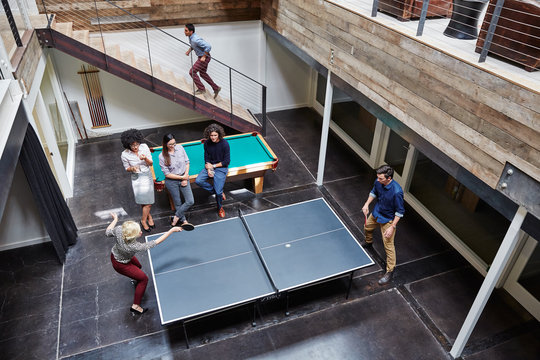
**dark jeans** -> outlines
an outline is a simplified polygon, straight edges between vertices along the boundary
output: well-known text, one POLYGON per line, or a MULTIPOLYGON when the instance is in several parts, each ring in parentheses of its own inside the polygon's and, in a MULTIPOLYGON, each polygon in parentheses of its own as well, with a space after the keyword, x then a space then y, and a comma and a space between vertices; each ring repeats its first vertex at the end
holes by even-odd
POLYGON ((208 178, 209 180, 207 169, 203 168, 196 178, 196 184, 202 188, 206 190, 215 194, 218 209, 222 208, 222 195, 225 182, 228 171, 228 168, 219 167, 214 169, 213 185, 209 183, 208 178))

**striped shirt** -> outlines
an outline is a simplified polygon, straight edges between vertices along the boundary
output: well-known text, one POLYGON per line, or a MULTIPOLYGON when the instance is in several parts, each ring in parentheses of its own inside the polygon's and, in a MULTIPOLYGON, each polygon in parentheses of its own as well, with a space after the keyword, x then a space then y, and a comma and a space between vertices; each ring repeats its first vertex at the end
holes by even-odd
POLYGON ((165 176, 169 174, 180 175, 181 177, 185 173, 189 159, 184 149, 180 144, 175 144, 175 150, 173 154, 169 153, 170 159, 170 165, 166 165, 165 160, 163 156, 163 151, 159 156, 159 162, 161 169, 165 176))

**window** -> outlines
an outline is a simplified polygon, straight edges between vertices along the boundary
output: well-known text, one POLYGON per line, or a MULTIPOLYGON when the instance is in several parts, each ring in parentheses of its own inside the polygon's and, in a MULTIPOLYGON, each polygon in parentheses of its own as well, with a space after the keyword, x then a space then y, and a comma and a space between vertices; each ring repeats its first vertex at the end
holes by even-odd
POLYGON ((417 199, 477 255, 487 264, 491 264, 510 224, 509 220, 504 217, 470 190, 447 173, 441 168, 419 152, 409 192, 417 199))
POLYGON ((385 158, 385 162, 389 165, 400 175, 402 176, 405 162, 409 148, 409 144, 402 138, 393 131, 391 131, 390 134, 387 148, 385 158))
MULTIPOLYGON (((333 96, 333 101, 331 119, 359 145, 369 154, 371 150, 377 119, 370 113, 360 105, 354 101, 347 95, 338 89, 334 87, 333 96)), ((320 104, 324 105, 325 94, 326 90, 326 78, 319 74, 317 82, 316 99, 320 104)))

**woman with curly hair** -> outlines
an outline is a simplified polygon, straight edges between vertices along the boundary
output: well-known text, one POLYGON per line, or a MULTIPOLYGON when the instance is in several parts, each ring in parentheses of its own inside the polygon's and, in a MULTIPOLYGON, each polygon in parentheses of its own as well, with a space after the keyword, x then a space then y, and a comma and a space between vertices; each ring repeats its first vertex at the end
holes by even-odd
POLYGON ((204 131, 203 136, 205 140, 204 145, 204 156, 205 166, 198 175, 196 179, 196 184, 207 191, 214 193, 216 197, 217 207, 219 217, 224 218, 226 215, 221 202, 225 200, 225 195, 223 191, 230 161, 230 150, 229 143, 224 138, 225 134, 223 128, 214 123, 208 126, 204 131), (208 183, 209 178, 213 178, 213 184, 208 183))
POLYGON ((154 202, 154 186, 150 168, 153 163, 149 147, 143 143, 144 138, 141 132, 136 129, 125 130, 121 135, 121 140, 122 144, 125 149, 120 156, 124 167, 127 172, 131 173, 132 186, 136 203, 142 206, 142 214, 140 222, 142 227, 147 233, 156 226, 150 213, 151 206, 154 202))
POLYGON ((147 309, 142 308, 140 304, 149 280, 147 275, 141 270, 142 266, 139 261, 135 256, 136 252, 144 251, 153 247, 159 244, 169 237, 172 233, 182 231, 181 227, 173 227, 157 239, 144 243, 136 241, 142 234, 141 228, 137 222, 131 221, 126 221, 120 226, 116 226, 118 219, 116 213, 111 213, 113 220, 107 228, 106 233, 107 236, 114 236, 116 241, 114 246, 112 247, 110 256, 112 265, 115 271, 136 281, 136 285, 134 299, 132 306, 130 307, 130 311, 136 314, 143 314, 147 309))
POLYGON ((159 157, 159 164, 165 177, 165 185, 172 197, 176 209, 175 214, 171 221, 171 225, 175 227, 180 220, 182 226, 188 224, 185 213, 194 203, 193 193, 190 186, 189 175, 190 162, 184 148, 176 142, 174 135, 169 133, 164 136, 162 142, 162 151, 159 157), (181 195, 184 197, 184 202, 182 203, 181 195))

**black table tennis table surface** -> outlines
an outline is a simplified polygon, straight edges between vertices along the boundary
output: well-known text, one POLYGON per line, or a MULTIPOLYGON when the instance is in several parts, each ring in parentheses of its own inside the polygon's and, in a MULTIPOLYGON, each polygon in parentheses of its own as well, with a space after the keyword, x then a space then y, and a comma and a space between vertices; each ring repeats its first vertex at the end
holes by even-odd
MULTIPOLYGON (((304 202, 246 215, 242 218, 237 217, 197 226, 194 231, 174 233, 164 242, 149 250, 149 255, 162 324, 192 318, 245 303, 349 273, 374 263, 329 206, 323 198, 304 202)), ((161 233, 145 237, 147 241, 155 240, 161 233)))

